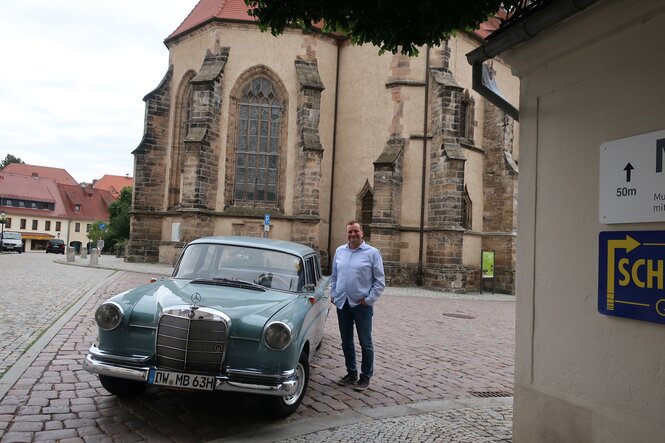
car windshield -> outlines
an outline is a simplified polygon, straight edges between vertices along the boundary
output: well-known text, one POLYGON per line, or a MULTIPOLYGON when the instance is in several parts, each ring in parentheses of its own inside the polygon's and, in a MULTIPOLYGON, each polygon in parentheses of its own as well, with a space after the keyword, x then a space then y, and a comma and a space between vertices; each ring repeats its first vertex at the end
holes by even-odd
POLYGON ((11 232, 4 232, 3 234, 3 238, 6 239, 13 239, 18 240, 21 238, 19 233, 11 232))
POLYGON ((255 283, 270 288, 301 292, 304 282, 304 274, 301 258, 284 252, 248 247, 219 244, 194 244, 186 248, 175 272, 174 278, 212 280, 237 280, 255 283))

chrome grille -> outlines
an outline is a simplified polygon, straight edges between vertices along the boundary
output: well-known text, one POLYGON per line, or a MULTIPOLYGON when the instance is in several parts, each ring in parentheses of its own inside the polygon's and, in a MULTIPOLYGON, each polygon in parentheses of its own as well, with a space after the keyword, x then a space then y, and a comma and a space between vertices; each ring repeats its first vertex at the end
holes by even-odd
POLYGON ((226 321, 194 318, 165 314, 160 318, 156 341, 156 352, 157 366, 161 369, 170 369, 180 371, 198 373, 217 373, 221 370, 226 346, 228 327, 226 321))

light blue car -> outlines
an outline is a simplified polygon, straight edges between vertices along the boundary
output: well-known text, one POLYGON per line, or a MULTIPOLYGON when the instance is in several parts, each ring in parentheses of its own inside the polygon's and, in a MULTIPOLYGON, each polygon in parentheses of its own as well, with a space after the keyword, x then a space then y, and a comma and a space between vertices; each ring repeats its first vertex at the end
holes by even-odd
POLYGON ((180 389, 232 391, 266 395, 266 403, 272 415, 284 417, 294 412, 302 400, 309 381, 309 360, 322 341, 330 304, 329 277, 322 275, 319 256, 312 248, 297 243, 249 237, 208 237, 196 240, 187 245, 171 277, 133 289, 110 298, 96 310, 95 319, 99 327, 99 343, 91 347, 83 365, 85 370, 98 374, 104 389, 118 396, 138 394, 148 385, 180 389))

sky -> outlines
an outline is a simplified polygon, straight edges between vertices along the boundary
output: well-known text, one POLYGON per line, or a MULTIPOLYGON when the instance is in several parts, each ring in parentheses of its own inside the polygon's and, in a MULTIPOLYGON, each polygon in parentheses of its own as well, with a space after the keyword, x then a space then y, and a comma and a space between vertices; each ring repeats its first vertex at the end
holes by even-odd
POLYGON ((145 107, 143 97, 157 87, 168 69, 168 51, 163 42, 179 25, 198 2, 194 0, 17 0, 1 2, 0 14, 0 160, 11 154, 29 164, 64 168, 79 182, 90 183, 106 174, 133 176, 133 151, 139 144, 143 134, 145 107))

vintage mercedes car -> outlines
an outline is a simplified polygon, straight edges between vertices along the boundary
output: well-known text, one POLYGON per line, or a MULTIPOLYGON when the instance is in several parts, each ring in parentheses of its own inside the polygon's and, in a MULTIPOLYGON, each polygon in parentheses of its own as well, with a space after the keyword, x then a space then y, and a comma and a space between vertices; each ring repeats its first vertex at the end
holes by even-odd
POLYGON ((174 269, 173 276, 116 295, 99 306, 94 316, 99 328, 99 343, 91 346, 83 364, 85 370, 98 374, 103 387, 112 394, 122 396, 140 393, 148 384, 177 389, 232 391, 264 395, 271 414, 284 417, 294 412, 302 400, 309 381, 309 362, 322 340, 329 307, 329 277, 322 275, 318 253, 308 246, 290 242, 248 237, 209 237, 196 240, 187 245, 174 269))

